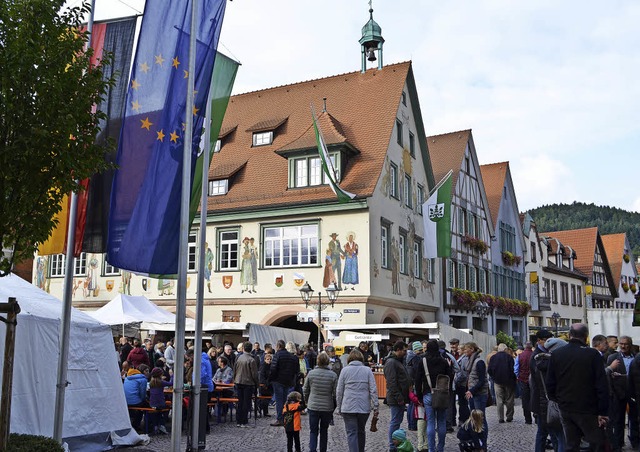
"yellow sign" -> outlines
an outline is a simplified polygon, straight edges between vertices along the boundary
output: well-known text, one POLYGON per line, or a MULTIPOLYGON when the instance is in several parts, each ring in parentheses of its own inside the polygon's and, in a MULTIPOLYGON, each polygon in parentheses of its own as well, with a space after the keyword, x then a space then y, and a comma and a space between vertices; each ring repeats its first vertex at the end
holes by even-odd
POLYGON ((536 271, 530 273, 530 283, 533 284, 538 284, 538 276, 536 271))
POLYGON ((592 285, 586 285, 585 288, 585 294, 587 295, 591 295, 592 293, 592 285))

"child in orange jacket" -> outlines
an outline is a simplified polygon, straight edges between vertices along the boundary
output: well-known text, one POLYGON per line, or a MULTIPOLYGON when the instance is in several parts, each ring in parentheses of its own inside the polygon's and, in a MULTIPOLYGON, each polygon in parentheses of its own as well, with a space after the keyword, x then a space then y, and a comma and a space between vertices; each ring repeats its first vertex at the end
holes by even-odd
POLYGON ((296 452, 301 452, 300 436, 301 424, 301 413, 305 407, 302 401, 302 396, 299 392, 293 391, 288 395, 286 404, 283 409, 284 425, 287 437, 287 452, 293 452, 293 445, 295 441, 296 452))

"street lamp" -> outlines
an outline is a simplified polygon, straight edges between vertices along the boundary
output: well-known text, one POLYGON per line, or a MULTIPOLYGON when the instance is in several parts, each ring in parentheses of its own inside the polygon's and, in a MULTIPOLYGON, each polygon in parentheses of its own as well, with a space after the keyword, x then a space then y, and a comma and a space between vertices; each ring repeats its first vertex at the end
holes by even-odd
MULTIPOLYGON (((312 301, 314 291, 307 281, 300 290, 300 292, 302 299, 305 303, 306 308, 310 307, 317 310, 318 334, 318 353, 322 352, 321 334, 322 320, 322 311, 328 307, 328 303, 323 304, 320 290, 318 293, 318 299, 317 303, 312 301)), ((326 294, 332 308, 333 308, 334 304, 338 297, 340 290, 333 281, 326 289, 326 294)))
POLYGON ((555 332, 556 338, 558 335, 558 326, 561 315, 557 312, 553 312, 551 316, 555 326, 555 332))
POLYGON ((480 300, 478 301, 477 301, 474 308, 476 313, 478 314, 482 321, 490 314, 492 309, 490 305, 487 302, 480 300))

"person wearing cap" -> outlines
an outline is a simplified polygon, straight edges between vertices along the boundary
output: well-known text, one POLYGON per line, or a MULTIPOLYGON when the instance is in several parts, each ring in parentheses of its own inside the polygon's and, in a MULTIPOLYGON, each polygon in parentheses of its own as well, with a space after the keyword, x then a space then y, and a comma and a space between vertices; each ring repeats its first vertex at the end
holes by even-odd
POLYGON ((588 335, 588 327, 581 323, 576 323, 570 327, 568 344, 558 349, 552 351, 545 383, 549 399, 558 402, 568 451, 579 451, 582 436, 590 443, 591 450, 603 450, 605 439, 604 430, 609 420, 608 416, 609 404, 609 391, 605 372, 600 354, 596 350, 586 346, 588 335))
POLYGON ((340 242, 337 238, 339 234, 335 233, 330 234, 331 239, 328 244, 328 248, 330 253, 331 259, 332 268, 334 272, 335 276, 335 280, 337 283, 338 290, 342 290, 342 264, 341 260, 345 258, 345 253, 341 246, 340 242))
POLYGON ((410 441, 407 438, 405 430, 401 429, 396 429, 392 434, 392 441, 397 452, 413 452, 414 448, 410 441))
POLYGON ((406 353, 406 344, 402 341, 397 341, 393 347, 393 355, 385 362, 384 369, 384 375, 386 382, 386 400, 391 412, 391 416, 388 433, 389 447, 390 451, 395 451, 396 449, 392 439, 393 432, 397 430, 402 422, 407 403, 409 402, 409 391, 411 384, 408 374, 403 364, 406 353))
POLYGON ((330 361, 328 368, 335 373, 338 378, 343 367, 342 362, 338 357, 336 357, 335 347, 329 345, 325 347, 325 351, 329 357, 330 361))
MULTIPOLYGON (((164 387, 171 387, 173 384, 173 377, 169 381, 165 381, 162 379, 163 375, 163 369, 156 367, 151 370, 151 378, 149 384, 149 405, 156 410, 161 410, 167 408, 164 392, 164 387)), ((165 425, 166 421, 165 413, 154 413, 155 415, 153 420, 154 432, 157 430, 161 433, 165 434, 167 433, 165 425)))

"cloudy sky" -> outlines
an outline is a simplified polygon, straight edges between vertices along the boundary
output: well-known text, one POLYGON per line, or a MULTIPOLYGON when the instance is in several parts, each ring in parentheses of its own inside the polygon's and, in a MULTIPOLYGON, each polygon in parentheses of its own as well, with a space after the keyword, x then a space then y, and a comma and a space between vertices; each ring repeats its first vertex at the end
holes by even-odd
MULTIPOLYGON (((426 131, 430 135, 471 128, 481 164, 510 160, 520 211, 551 203, 580 201, 640 211, 640 191, 636 176, 640 137, 640 2, 579 0, 518 2, 512 1, 475 1, 373 0, 374 18, 382 28, 385 64, 412 60, 426 131)), ((219 49, 243 63, 236 80, 234 94, 360 70, 360 30, 369 18, 367 0, 236 0, 228 3, 219 49)), ((96 19, 134 14, 143 10, 144 0, 97 0, 96 19)))

